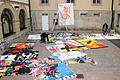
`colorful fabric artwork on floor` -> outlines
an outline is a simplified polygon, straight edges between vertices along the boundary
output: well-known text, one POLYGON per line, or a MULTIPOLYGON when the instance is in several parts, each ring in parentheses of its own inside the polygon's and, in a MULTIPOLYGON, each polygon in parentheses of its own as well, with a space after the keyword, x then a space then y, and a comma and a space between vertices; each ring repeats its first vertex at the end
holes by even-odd
POLYGON ((56 56, 56 54, 58 54, 62 53, 62 52, 58 45, 49 45, 45 47, 52 53, 52 55, 56 56))
POLYGON ((89 63, 95 65, 97 64, 96 60, 95 62, 93 58, 87 57, 89 56, 85 53, 83 53, 83 55, 79 57, 71 59, 68 60, 68 63, 71 64, 86 63, 89 63))
MULTIPOLYGON (((55 45, 49 45, 45 47, 51 52, 53 56, 40 59, 37 58, 38 56, 39 51, 33 51, 34 43, 14 43, 4 52, 0 58, 0 76, 9 75, 27 74, 31 74, 34 78, 34 80, 66 80, 74 76, 76 77, 76 75, 63 63, 66 62, 69 64, 87 63, 93 64, 97 64, 97 63, 94 59, 89 57, 86 53, 85 50, 89 48, 96 48, 107 47, 107 46, 103 44, 92 39, 94 36, 95 39, 96 35, 88 33, 66 33, 60 32, 62 33, 58 33, 52 34, 54 33, 49 34, 49 40, 50 42, 54 42, 57 44, 55 45), (89 39, 90 37, 91 39, 89 39)), ((39 36, 35 37, 37 39, 38 37, 39 36)), ((31 39, 33 39, 32 37, 31 39)))
POLYGON ((38 55, 39 52, 37 51, 32 51, 33 47, 34 44, 32 43, 15 43, 13 44, 8 48, 9 49, 5 51, 2 55, 0 59, 0 76, 9 75, 10 75, 25 74, 30 72, 31 71, 29 67, 30 67, 30 65, 34 63, 33 60, 37 59, 38 55))
POLYGON ((79 42, 85 45, 86 47, 91 48, 100 48, 107 47, 107 46, 103 44, 92 39, 79 39, 81 40, 76 40, 79 42))
POLYGON ((10 56, 6 55, 2 55, 4 56, 1 56, 0 61, 0 67, 5 66, 9 66, 13 63, 11 62, 15 60, 13 59, 17 56, 15 55, 8 55, 10 56))
POLYGON ((87 39, 99 40, 106 39, 100 34, 94 34, 92 33, 91 35, 87 36, 87 39))
POLYGON ((79 43, 74 40, 63 40, 61 41, 56 41, 56 44, 60 46, 58 47, 64 52, 77 51, 88 49, 88 48, 83 45, 84 44, 79 43))
MULTIPOLYGON (((76 76, 62 61, 56 56, 49 57, 41 59, 37 59, 38 55, 38 51, 32 51, 33 44, 23 43, 15 43, 10 46, 9 50, 8 50, 10 54, 6 53, 5 54, 1 56, 0 65, 0 76, 9 75, 9 76, 12 75, 28 74, 32 74, 35 80, 54 80, 65 79, 69 78, 68 79, 72 77, 76 77, 76 76), (16 52, 17 53, 13 55, 12 53, 13 53, 15 52, 10 52, 14 50, 13 48, 17 49, 18 50, 20 51, 18 52, 16 52)), ((53 52, 55 52, 55 50, 50 50, 53 52)), ((57 51, 59 49, 56 49, 56 53, 57 51)))
MULTIPOLYGON (((73 40, 69 39, 67 40, 63 40, 63 38, 59 40, 58 39, 55 43, 57 44, 55 45, 50 45, 45 47, 53 54, 51 55, 57 56, 63 61, 68 61, 69 64, 80 63, 87 62, 91 64, 96 64, 96 60, 95 62, 92 58, 88 57, 84 50, 90 48, 89 46, 88 48, 84 46, 87 46, 78 42, 80 41, 77 42, 78 38, 80 40, 87 40, 88 35, 90 37, 95 37, 95 35, 91 34, 83 33, 85 34, 80 33, 79 35, 79 33, 77 34, 73 33, 75 34, 70 35, 72 39, 75 39, 73 40)), ((99 45, 100 45, 100 44, 98 41, 99 45)), ((96 47, 95 45, 94 49, 96 47)), ((92 43, 91 45, 93 45, 92 43)))
POLYGON ((14 43, 1 55, 15 55, 19 53, 19 52, 23 52, 27 50, 32 49, 34 45, 34 43, 14 43))
POLYGON ((50 33, 49 36, 50 37, 54 38, 56 40, 62 40, 60 39, 66 40, 71 39, 72 33, 66 33, 60 32, 62 33, 50 33))
POLYGON ((82 57, 85 55, 80 51, 72 51, 70 52, 64 52, 57 55, 62 61, 68 60, 73 58, 82 57))
POLYGON ((51 52, 53 56, 56 56, 60 58, 60 60, 64 61, 69 59, 76 58, 81 56, 85 56, 84 55, 82 52, 84 51, 76 51, 64 52, 60 49, 58 45, 49 45, 51 46, 46 46, 47 49, 51 52))
POLYGON ((65 39, 63 40, 71 39, 71 35, 73 34, 70 33, 57 33, 56 39, 58 40, 65 39))
POLYGON ((22 49, 23 48, 30 48, 34 46, 34 43, 14 43, 9 47, 14 47, 22 49))
POLYGON ((49 45, 51 46, 46 46, 47 49, 51 52, 53 56, 56 56, 60 58, 58 59, 61 59, 63 61, 67 61, 67 59, 69 64, 76 63, 80 63, 82 62, 77 62, 76 59, 80 58, 80 60, 84 60, 82 61, 92 64, 96 64, 96 63, 92 58, 88 57, 84 50, 77 51, 63 52, 59 47, 59 45, 49 45))
POLYGON ((35 79, 39 80, 37 79, 46 80, 57 80, 67 78, 69 78, 73 76, 77 76, 62 62, 57 56, 51 56, 53 57, 49 57, 42 59, 38 60, 37 63, 34 64, 34 67, 31 73, 32 73, 32 74, 35 78, 35 79))

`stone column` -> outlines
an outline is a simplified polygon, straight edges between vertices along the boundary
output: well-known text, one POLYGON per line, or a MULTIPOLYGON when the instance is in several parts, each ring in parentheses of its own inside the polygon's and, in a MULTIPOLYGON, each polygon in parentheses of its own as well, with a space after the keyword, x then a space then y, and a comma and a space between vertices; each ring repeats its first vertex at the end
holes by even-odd
POLYGON ((0 40, 4 41, 2 40, 5 40, 3 38, 2 27, 2 23, 0 21, 0 40))
POLYGON ((30 29, 30 18, 26 18, 25 21, 25 27, 28 29, 30 29))
POLYGON ((14 22, 13 20, 13 24, 14 32, 16 32, 16 36, 19 36, 20 34, 20 25, 19 20, 15 20, 14 22))

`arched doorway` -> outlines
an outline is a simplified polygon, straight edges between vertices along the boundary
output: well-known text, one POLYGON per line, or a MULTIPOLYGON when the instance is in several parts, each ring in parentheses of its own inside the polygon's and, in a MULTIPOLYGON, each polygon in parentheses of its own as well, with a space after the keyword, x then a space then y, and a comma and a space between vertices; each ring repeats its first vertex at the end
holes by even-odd
POLYGON ((6 8, 6 9, 3 10, 1 17, 2 27, 3 37, 6 37, 12 34, 13 34, 13 28, 12 15, 10 10, 6 8))
POLYGON ((23 9, 21 9, 19 15, 20 28, 20 30, 26 29, 25 28, 25 13, 23 9))

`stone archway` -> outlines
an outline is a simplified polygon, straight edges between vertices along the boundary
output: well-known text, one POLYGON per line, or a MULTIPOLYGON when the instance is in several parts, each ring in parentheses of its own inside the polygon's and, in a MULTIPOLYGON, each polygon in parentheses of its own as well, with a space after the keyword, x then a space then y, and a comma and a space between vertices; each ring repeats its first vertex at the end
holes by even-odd
POLYGON ((0 5, 0 9, 1 7, 0 12, 0 39, 3 40, 3 36, 2 23, 3 25, 1 18, 2 20, 2 16, 3 12, 5 9, 9 11, 11 16, 12 16, 13 30, 13 32, 16 32, 16 27, 14 25, 15 20, 19 19, 18 18, 16 14, 16 12, 12 6, 12 5, 9 4, 11 3, 4 3, 0 5))
POLYGON ((12 17, 13 19, 12 13, 9 9, 5 8, 2 13, 1 17, 2 29, 3 37, 6 37, 14 33, 13 30, 13 21, 12 17))
MULTIPOLYGON (((25 7, 26 6, 21 4, 19 7, 19 8, 17 12, 18 13, 18 18, 21 10, 24 12, 24 15, 25 15, 25 28, 27 28, 30 24, 29 14, 27 8, 25 7)), ((20 28, 20 25, 19 28, 20 28)), ((19 21, 21 21, 19 20, 19 21)), ((20 18, 19 18, 20 19, 20 18)))
POLYGON ((21 9, 19 13, 19 21, 20 25, 19 23, 20 29, 20 30, 24 30, 26 26, 25 23, 25 13, 24 9, 21 9))
MULTIPOLYGON (((11 11, 13 19, 13 20, 17 20, 18 19, 17 14, 17 13, 13 7, 11 7, 13 6, 8 3, 2 3, 4 4, 0 5, 0 9, 1 7, 0 12, 0 16, 2 13, 2 12, 5 8, 11 11)), ((1 16, 0 17, 0 22, 1 20, 1 16)))
POLYGON ((18 17, 21 10, 24 10, 25 16, 25 18, 29 18, 28 15, 28 13, 26 7, 24 5, 20 5, 20 6, 17 12, 18 12, 18 17))

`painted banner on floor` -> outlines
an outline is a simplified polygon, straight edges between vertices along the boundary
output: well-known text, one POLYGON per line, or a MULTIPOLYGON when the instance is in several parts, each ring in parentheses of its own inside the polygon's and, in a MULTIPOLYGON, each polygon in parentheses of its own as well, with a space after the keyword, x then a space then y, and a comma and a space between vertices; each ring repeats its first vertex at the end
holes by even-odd
POLYGON ((59 24, 62 25, 74 25, 74 17, 73 8, 73 4, 69 3, 64 3, 66 4, 58 4, 59 18, 59 24))
POLYGON ((55 56, 59 57, 62 61, 70 59, 84 56, 83 51, 85 50, 79 51, 74 51, 66 52, 60 51, 62 50, 58 47, 62 45, 52 45, 50 46, 46 46, 47 49, 51 52, 53 56, 55 56))
POLYGON ((79 39, 81 40, 76 40, 79 42, 85 45, 86 47, 91 48, 98 48, 107 47, 107 46, 103 44, 92 39, 79 39))
POLYGON ((56 43, 63 52, 77 51, 84 50, 84 49, 88 49, 88 48, 84 46, 84 45, 80 43, 75 41, 76 40, 65 40, 61 41, 57 41, 56 43))

